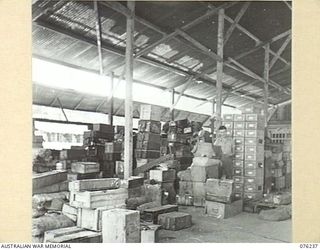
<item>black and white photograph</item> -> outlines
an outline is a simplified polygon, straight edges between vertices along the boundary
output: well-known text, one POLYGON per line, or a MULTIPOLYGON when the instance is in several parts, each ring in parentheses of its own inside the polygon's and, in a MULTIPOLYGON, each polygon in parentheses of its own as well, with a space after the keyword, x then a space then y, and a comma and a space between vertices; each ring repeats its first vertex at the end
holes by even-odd
POLYGON ((292 1, 128 1, 32 0, 32 233, 32 243, 292 243, 292 93, 292 1))

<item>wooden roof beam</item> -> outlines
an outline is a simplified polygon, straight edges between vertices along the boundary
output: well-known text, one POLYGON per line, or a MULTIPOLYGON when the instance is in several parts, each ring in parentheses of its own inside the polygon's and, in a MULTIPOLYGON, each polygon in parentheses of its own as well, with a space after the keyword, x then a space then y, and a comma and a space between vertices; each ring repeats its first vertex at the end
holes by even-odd
POLYGON ((276 53, 276 55, 275 55, 270 63, 270 71, 271 69, 280 57, 283 52, 286 48, 290 42, 291 40, 291 34, 289 35, 288 36, 282 45, 276 53))
POLYGON ((242 7, 235 19, 234 22, 234 24, 233 22, 227 31, 226 30, 224 41, 224 45, 225 45, 231 36, 233 32, 243 15, 244 15, 250 4, 250 2, 245 2, 242 7))

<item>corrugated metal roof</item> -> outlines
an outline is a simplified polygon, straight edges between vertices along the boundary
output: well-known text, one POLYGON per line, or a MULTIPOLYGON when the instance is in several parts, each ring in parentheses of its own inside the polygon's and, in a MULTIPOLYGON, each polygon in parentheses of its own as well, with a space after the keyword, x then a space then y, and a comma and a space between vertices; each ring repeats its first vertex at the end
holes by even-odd
MULTIPOLYGON (((54 4, 39 0, 33 6, 33 12, 38 13, 44 12, 35 21, 33 27, 33 51, 35 55, 93 70, 99 70, 99 63, 97 49, 95 45, 96 38, 95 27, 95 14, 93 10, 93 3, 89 1, 58 1, 54 4)), ((186 74, 200 74, 206 69, 215 68, 216 61, 207 54, 195 48, 188 42, 178 35, 178 39, 172 38, 158 45, 148 54, 135 61, 134 66, 134 79, 166 88, 172 88, 177 87, 178 92, 182 90, 187 80, 186 74), (168 69, 168 66, 175 68, 174 72, 168 69)), ((136 15, 157 26, 163 32, 170 33, 210 11, 212 3, 194 2, 136 2, 136 15)), ((280 2, 251 2, 247 11, 241 19, 239 23, 264 42, 279 34, 291 28, 291 13, 287 6, 280 2)), ((124 60, 123 53, 125 49, 126 29, 126 20, 125 16, 103 5, 99 4, 102 22, 103 54, 103 64, 105 72, 117 65, 121 64, 124 60)), ((204 20, 195 26, 187 30, 186 33, 214 52, 216 51, 217 21, 217 16, 215 15, 204 20)), ((255 42, 241 31, 236 28, 225 46, 225 58, 234 57, 255 46, 255 42)), ((157 41, 163 36, 159 33, 137 21, 135 21, 135 50, 138 51, 157 41)), ((200 79, 196 82, 192 83, 185 93, 200 98, 208 98, 215 94, 214 83, 217 75, 213 72, 205 79, 200 79)), ((258 99, 261 95, 262 83, 256 82, 251 86, 247 86, 240 90, 237 95, 231 94, 225 103, 234 106, 239 106, 251 100, 240 96, 244 94, 258 99)), ((237 61, 261 76, 263 72, 264 49, 261 49, 237 61)), ((225 87, 247 83, 255 80, 247 75, 225 66, 223 81, 225 87)), ((291 76, 290 71, 286 71, 272 77, 272 79, 281 85, 291 87, 291 76)), ((239 2, 226 10, 226 15, 234 19, 244 3, 239 2)), ((271 88, 270 101, 275 103, 290 96, 274 91, 276 95, 272 98, 273 93, 271 88)), ((290 43, 283 53, 284 58, 290 63, 291 57, 291 47, 290 43)), ((278 60, 271 70, 271 74, 283 68, 285 64, 278 60)), ((285 38, 271 45, 275 53, 280 48, 285 38)), ((115 74, 120 76, 123 70, 123 66, 115 69, 115 74)), ((214 2, 215 8, 226 3, 224 2, 214 2)), ((225 31, 230 27, 230 22, 225 21, 225 31)))

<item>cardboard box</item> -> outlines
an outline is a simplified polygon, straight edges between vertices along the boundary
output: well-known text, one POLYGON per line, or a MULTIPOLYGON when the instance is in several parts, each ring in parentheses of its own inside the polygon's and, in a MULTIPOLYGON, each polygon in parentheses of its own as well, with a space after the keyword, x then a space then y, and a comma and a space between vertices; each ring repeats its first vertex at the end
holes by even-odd
POLYGON ((245 146, 254 145, 264 145, 264 136, 261 136, 259 137, 245 138, 244 141, 245 146))
POLYGON ((145 209, 142 215, 145 221, 147 221, 151 222, 155 224, 158 224, 158 216, 161 214, 177 211, 178 211, 178 206, 176 205, 166 205, 162 206, 145 209))
POLYGON ((233 125, 234 125, 232 121, 223 121, 222 124, 224 126, 228 129, 226 130, 233 130, 233 125))
POLYGON ((244 184, 242 183, 234 183, 234 193, 243 193, 244 189, 244 184))
POLYGON ((103 243, 140 243, 140 215, 139 211, 136 211, 124 209, 110 209, 112 210, 102 211, 102 239, 103 243))
POLYGON ((263 130, 265 126, 265 124, 264 120, 260 120, 262 121, 249 121, 245 122, 245 129, 250 130, 263 130))
POLYGON ((247 159, 244 163, 244 168, 249 169, 263 169, 264 167, 263 161, 247 161, 247 159))
POLYGON ((162 214, 158 216, 159 223, 163 229, 175 231, 191 227, 192 225, 192 218, 190 214, 178 212, 171 212, 169 213, 162 214))
POLYGON ((244 145, 245 141, 246 140, 242 137, 235 137, 234 140, 234 144, 237 145, 244 145))
POLYGON ((234 155, 234 159, 237 160, 244 160, 244 153, 243 152, 237 153, 237 151, 234 155))
POLYGON ((118 178, 103 178, 99 179, 96 179, 80 180, 69 182, 69 191, 74 191, 72 192, 79 191, 93 191, 102 190, 115 189, 120 188, 120 179, 118 178))
POLYGON ((237 168, 243 168, 244 164, 242 160, 234 160, 233 162, 233 166, 237 168))
POLYGON ((74 173, 86 174, 91 173, 96 173, 100 171, 100 167, 99 163, 95 162, 76 162, 71 164, 71 171, 74 173))
POLYGON ((233 177, 234 183, 244 183, 244 177, 242 176, 235 176, 233 177))
POLYGON ((245 137, 248 138, 248 137, 259 138, 264 137, 264 130, 245 130, 245 137))
POLYGON ((264 159, 264 155, 263 153, 257 154, 245 153, 245 156, 244 160, 247 161, 263 161, 264 159))
POLYGON ((252 183, 254 184, 245 184, 244 187, 244 192, 248 193, 253 192, 262 192, 263 190, 263 186, 262 184, 260 185, 256 183, 252 183))
POLYGON ((154 180, 158 182, 171 182, 175 180, 176 178, 176 172, 174 169, 171 169, 167 170, 150 170, 149 180, 154 180))
POLYGON ((244 137, 245 135, 245 130, 243 129, 234 129, 233 133, 234 137, 244 137))
POLYGON ((243 196, 244 201, 251 201, 255 200, 260 199, 264 196, 263 195, 262 191, 258 191, 260 192, 244 192, 244 196, 243 196))
POLYGON ((244 106, 240 108, 242 114, 257 114, 261 113, 262 109, 261 108, 250 105, 246 106, 244 106))
POLYGON ((235 145, 234 148, 235 152, 238 153, 243 153, 244 151, 244 146, 242 145, 235 145))
POLYGON ((224 122, 229 121, 231 121, 231 123, 234 119, 234 115, 232 114, 224 114, 223 116, 223 120, 224 122))
POLYGON ((264 146, 262 145, 248 145, 246 146, 245 147, 245 152, 251 154, 264 154, 264 146))
POLYGON ((159 237, 158 233, 160 228, 161 228, 161 225, 156 225, 150 224, 152 225, 147 225, 147 226, 142 228, 141 231, 141 243, 157 243, 159 241, 159 237))
POLYGON ((50 186, 54 184, 62 182, 67 180, 67 172, 65 171, 51 171, 49 172, 33 174, 32 179, 33 186, 33 190, 35 190, 44 187, 50 186))
POLYGON ((140 119, 144 120, 148 120, 159 121, 161 120, 161 107, 152 105, 147 105, 141 104, 140 107, 140 119))
POLYGON ((138 131, 143 133, 144 132, 148 132, 158 134, 162 133, 161 132, 161 125, 160 121, 144 120, 139 120, 138 125, 138 131))
POLYGON ((239 114, 234 114, 234 119, 235 123, 237 121, 245 121, 245 115, 239 114))
POLYGON ((239 122, 241 121, 237 122, 234 122, 234 130, 239 130, 237 129, 244 130, 245 128, 245 122, 239 122))
POLYGON ((234 176, 243 176, 243 168, 234 168, 233 171, 234 176))
POLYGON ((248 121, 261 121, 265 119, 264 116, 265 115, 255 114, 246 114, 245 116, 245 120, 248 121))
POLYGON ((61 228, 49 231, 46 231, 44 235, 44 243, 101 243, 102 241, 101 237, 101 233, 94 232, 86 230, 82 228, 74 227, 70 227, 66 228, 61 228))
POLYGON ((119 189, 108 190, 102 191, 90 191, 74 192, 70 192, 70 205, 79 208, 87 208, 92 209, 100 207, 112 207, 112 206, 125 204, 125 201, 128 197, 128 192, 127 190, 123 188, 119 188, 119 189))
POLYGON ((226 219, 234 216, 241 213, 243 208, 243 202, 242 200, 238 200, 228 204, 218 202, 210 201, 206 201, 205 212, 205 213, 218 219, 226 219))

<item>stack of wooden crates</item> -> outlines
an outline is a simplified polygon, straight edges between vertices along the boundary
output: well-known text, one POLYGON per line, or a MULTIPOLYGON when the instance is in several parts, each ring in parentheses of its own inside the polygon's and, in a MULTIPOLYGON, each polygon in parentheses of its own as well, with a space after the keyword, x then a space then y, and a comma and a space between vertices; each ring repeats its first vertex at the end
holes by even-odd
POLYGON ((137 137, 137 142, 135 152, 136 157, 137 161, 137 167, 145 164, 151 160, 156 159, 160 157, 160 141, 161 125, 160 121, 161 117, 161 111, 160 107, 155 106, 151 105, 140 105, 140 118, 137 137))
POLYGON ((228 114, 224 115, 222 124, 227 127, 229 135, 233 136, 235 146, 234 163, 233 173, 235 198, 243 198, 244 202, 262 198, 263 194, 264 172, 264 124, 265 120, 264 116, 260 114, 260 110, 253 107, 246 107, 241 110, 243 114, 228 114))

